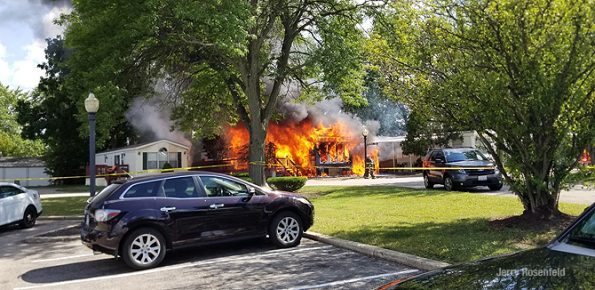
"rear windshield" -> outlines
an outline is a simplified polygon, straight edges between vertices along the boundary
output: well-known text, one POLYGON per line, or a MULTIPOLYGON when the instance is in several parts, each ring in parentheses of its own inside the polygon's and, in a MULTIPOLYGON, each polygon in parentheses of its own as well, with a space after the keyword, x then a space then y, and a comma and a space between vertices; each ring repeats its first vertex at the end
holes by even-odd
POLYGON ((102 202, 110 196, 112 192, 113 192, 122 185, 120 184, 111 184, 103 189, 103 190, 93 197, 90 201, 90 203, 95 204, 102 202))
POLYGON ((480 160, 488 160, 488 158, 479 151, 477 150, 456 151, 452 150, 445 150, 444 154, 447 162, 469 161, 480 160))

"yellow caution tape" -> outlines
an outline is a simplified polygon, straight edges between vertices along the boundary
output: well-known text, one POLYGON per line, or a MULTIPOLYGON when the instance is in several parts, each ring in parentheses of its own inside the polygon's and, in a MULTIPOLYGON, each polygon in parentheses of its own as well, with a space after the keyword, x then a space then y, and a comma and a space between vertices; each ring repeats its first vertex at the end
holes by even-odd
MULTIPOLYGON (((129 172, 105 174, 99 174, 95 177, 121 176, 130 175, 135 175, 149 173, 153 173, 170 172, 178 170, 185 170, 209 168, 225 167, 234 166, 230 164, 218 164, 216 165, 211 165, 162 169, 153 169, 133 172, 129 172)), ((496 167, 384 167, 380 168, 375 168, 375 170, 475 170, 496 169, 496 167)), ((36 178, 22 178, 0 179, 0 181, 11 181, 34 180, 58 180, 67 179, 88 178, 91 176, 85 175, 78 176, 66 176, 58 177, 36 178)), ((314 168, 319 168, 323 169, 328 168, 352 168, 352 166, 341 166, 323 165, 321 166, 314 166, 314 168)), ((282 165, 276 164, 268 164, 265 162, 251 162, 248 164, 275 167, 279 167, 282 165)), ((583 168, 591 169, 595 169, 595 166, 586 166, 583 168)), ((295 167, 301 168, 301 166, 297 166, 295 167)))
MULTIPOLYGON (((163 169, 152 169, 140 171, 132 172, 113 173, 107 174, 99 174, 95 176, 97 177, 120 176, 135 175, 147 173, 151 173, 172 172, 176 170, 186 170, 208 168, 225 167, 232 166, 228 164, 218 164, 216 165, 211 165, 188 167, 175 168, 163 169)), ((81 175, 79 176, 66 176, 58 177, 36 178, 18 178, 4 179, 0 179, 0 181, 10 181, 33 180, 57 180, 68 179, 87 178, 91 177, 87 175, 81 175)))

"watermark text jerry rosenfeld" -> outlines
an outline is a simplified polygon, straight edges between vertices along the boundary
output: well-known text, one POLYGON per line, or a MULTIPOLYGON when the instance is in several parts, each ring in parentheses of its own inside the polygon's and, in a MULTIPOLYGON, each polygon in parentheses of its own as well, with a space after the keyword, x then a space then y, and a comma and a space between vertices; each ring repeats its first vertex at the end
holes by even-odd
POLYGON ((561 277, 565 276, 565 268, 532 268, 510 269, 505 269, 499 268, 497 276, 519 276, 517 275, 526 276, 544 276, 561 277))

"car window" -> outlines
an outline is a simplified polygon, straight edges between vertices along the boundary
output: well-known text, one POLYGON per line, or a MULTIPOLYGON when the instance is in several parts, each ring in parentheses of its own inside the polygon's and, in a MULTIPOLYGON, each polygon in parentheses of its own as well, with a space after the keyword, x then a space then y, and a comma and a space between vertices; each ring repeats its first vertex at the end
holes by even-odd
POLYGON ((571 232, 568 239, 570 243, 577 244, 590 247, 591 248, 595 248, 595 211, 592 211, 589 216, 584 219, 579 223, 577 225, 571 232))
POLYGON ((465 151, 446 151, 446 159, 448 162, 467 161, 472 160, 470 161, 477 160, 488 160, 488 158, 479 151, 477 150, 469 150, 465 151))
POLYGON ((161 183, 161 180, 158 181, 142 183, 131 186, 124 195, 124 198, 128 198, 151 197, 157 197, 161 183))
POLYGON ((437 152, 438 151, 431 151, 430 153, 429 160, 431 161, 435 161, 436 156, 437 152))
POLYGON ((13 196, 24 192, 24 191, 18 188, 11 186, 0 186, 0 198, 3 198, 13 196))
POLYGON ((181 178, 177 178, 169 179, 165 180, 164 185, 164 192, 166 197, 181 198, 194 198, 199 197, 198 191, 195 185, 194 179, 191 177, 185 177, 181 178))
POLYGON ((249 195, 247 186, 241 183, 231 180, 224 178, 209 176, 202 176, 201 179, 208 197, 233 196, 245 196, 249 195))

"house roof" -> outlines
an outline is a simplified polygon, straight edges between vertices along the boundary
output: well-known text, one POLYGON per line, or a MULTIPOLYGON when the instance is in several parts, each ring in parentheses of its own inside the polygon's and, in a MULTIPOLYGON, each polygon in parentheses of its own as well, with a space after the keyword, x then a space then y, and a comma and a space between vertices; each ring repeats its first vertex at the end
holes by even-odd
POLYGON ((401 142, 405 140, 407 138, 404 136, 377 136, 373 138, 372 143, 392 143, 401 142))
POLYGON ((39 158, 33 157, 0 157, 0 168, 4 168, 25 167, 45 167, 45 162, 39 158))
POLYGON ((103 154, 112 152, 119 151, 134 149, 150 146, 160 142, 167 142, 184 148, 188 150, 190 149, 190 147, 186 145, 173 141, 165 139, 161 139, 163 140, 159 140, 155 141, 136 144, 123 147, 116 148, 101 152, 95 153, 98 154, 103 154))

